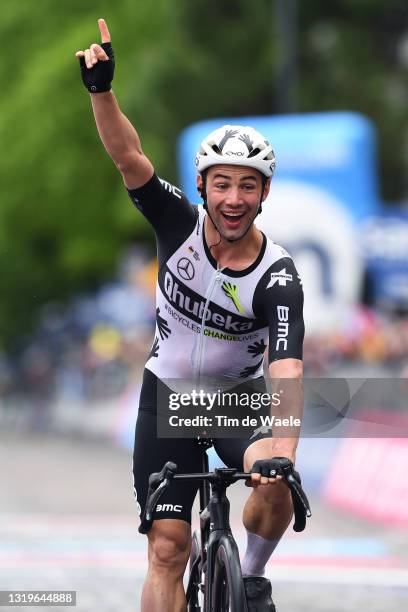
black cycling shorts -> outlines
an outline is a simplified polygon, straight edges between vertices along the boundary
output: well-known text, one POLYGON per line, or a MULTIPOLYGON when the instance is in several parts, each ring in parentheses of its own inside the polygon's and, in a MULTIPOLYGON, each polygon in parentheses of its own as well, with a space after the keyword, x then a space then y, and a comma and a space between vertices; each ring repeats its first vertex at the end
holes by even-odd
MULTIPOLYGON (((148 480, 150 473, 159 472, 167 461, 172 461, 177 465, 179 473, 202 472, 202 453, 206 451, 197 444, 196 439, 178 438, 157 438, 157 429, 156 396, 157 390, 157 377, 145 368, 135 435, 135 441, 133 459, 133 468, 135 495, 142 514, 145 506, 148 489, 148 480)), ((200 483, 173 481, 169 488, 160 499, 156 512, 155 519, 180 519, 191 523, 191 513, 193 504, 200 483)), ((218 455, 225 465, 243 471, 243 459, 246 449, 254 442, 262 438, 271 437, 271 432, 264 434, 260 433, 253 439, 223 438, 215 438, 213 445, 218 455)))

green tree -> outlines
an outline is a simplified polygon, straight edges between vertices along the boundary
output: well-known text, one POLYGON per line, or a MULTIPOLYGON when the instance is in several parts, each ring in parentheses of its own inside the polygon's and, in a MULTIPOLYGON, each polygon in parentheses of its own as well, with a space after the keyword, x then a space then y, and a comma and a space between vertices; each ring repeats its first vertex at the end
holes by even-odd
POLYGON ((408 9, 405 0, 392 0, 385 2, 378 0, 349 0, 324 3, 319 0, 311 0, 306 3, 299 2, 299 63, 300 71, 299 94, 299 111, 303 112, 336 110, 340 109, 357 111, 371 118, 378 131, 380 186, 385 200, 398 202, 407 196, 407 162, 408 90, 407 86, 408 54, 408 9))

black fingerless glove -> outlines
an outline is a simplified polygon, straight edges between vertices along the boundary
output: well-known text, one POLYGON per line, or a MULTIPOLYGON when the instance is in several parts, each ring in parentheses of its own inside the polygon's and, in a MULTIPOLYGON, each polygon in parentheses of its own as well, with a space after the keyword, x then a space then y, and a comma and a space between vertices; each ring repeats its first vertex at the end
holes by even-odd
POLYGON ((251 473, 258 473, 265 477, 275 477, 278 475, 284 475, 282 468, 289 466, 293 468, 292 462, 288 459, 284 457, 274 457, 274 458, 263 460, 259 460, 255 461, 251 470, 251 473))
POLYGON ((111 42, 109 42, 100 45, 108 56, 109 60, 104 61, 100 60, 91 68, 87 68, 84 57, 80 57, 79 60, 83 83, 90 93, 97 93, 106 92, 111 90, 111 85, 114 75, 115 61, 111 42))

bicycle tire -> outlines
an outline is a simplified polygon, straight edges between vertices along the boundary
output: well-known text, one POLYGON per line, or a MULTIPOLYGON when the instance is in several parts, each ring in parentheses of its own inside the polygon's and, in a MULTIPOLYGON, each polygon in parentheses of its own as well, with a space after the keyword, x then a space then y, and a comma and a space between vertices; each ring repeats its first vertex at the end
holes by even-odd
POLYGON ((199 603, 198 595, 200 590, 201 578, 201 563, 197 566, 197 560, 201 559, 201 551, 200 536, 198 532, 194 532, 192 539, 192 543, 189 564, 189 579, 187 591, 187 608, 188 612, 201 612, 202 609, 199 603))
POLYGON ((212 591, 211 612, 247 612, 247 605, 239 558, 239 552, 235 541, 231 535, 226 535, 221 537, 217 549, 215 558, 212 591))

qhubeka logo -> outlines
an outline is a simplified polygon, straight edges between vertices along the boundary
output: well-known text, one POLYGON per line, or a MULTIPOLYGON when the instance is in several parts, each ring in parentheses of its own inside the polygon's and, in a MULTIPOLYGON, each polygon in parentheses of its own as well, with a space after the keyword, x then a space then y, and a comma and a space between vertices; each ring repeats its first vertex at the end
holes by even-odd
POLYGON ((221 330, 232 333, 241 333, 260 328, 263 325, 257 325, 257 322, 234 314, 211 302, 206 309, 206 300, 176 279, 167 267, 167 269, 159 280, 160 287, 170 303, 180 312, 188 318, 193 320, 198 323, 203 323, 221 330))

